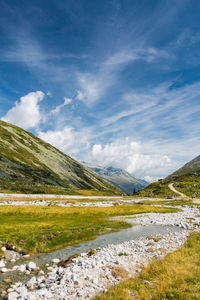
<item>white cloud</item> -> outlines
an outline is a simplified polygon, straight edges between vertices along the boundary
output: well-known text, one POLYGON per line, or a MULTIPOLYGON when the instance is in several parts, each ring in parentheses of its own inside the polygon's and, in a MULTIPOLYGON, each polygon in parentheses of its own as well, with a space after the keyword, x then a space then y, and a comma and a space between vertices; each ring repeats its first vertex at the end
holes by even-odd
POLYGON ((62 130, 50 130, 45 132, 39 131, 38 133, 38 137, 44 140, 59 149, 65 153, 70 155, 74 155, 84 149, 84 150, 88 149, 89 145, 87 134, 87 132, 79 132, 75 131, 73 127, 69 126, 65 126, 62 130))
POLYGON ((135 175, 140 177, 151 176, 156 177, 153 175, 161 176, 165 174, 171 170, 176 164, 171 160, 169 156, 165 155, 156 154, 152 154, 146 151, 148 147, 139 142, 131 140, 129 137, 124 139, 119 139, 112 143, 106 144, 104 147, 100 144, 95 144, 92 149, 91 154, 91 162, 97 164, 105 166, 113 166, 117 167, 122 168, 135 175))
POLYGON ((144 180, 150 183, 151 183, 156 181, 160 178, 156 177, 157 178, 147 175, 145 177, 144 175, 144 180))
POLYGON ((87 105, 91 105, 100 99, 100 98, 106 91, 109 87, 113 85, 117 78, 119 71, 127 64, 138 60, 142 60, 148 63, 150 63, 155 60, 161 58, 169 58, 168 52, 154 48, 141 48, 139 49, 128 50, 123 50, 115 53, 103 62, 99 66, 96 72, 86 73, 78 73, 78 81, 80 86, 80 90, 78 92, 77 99, 81 100, 87 104, 87 105))
POLYGON ((14 107, 13 107, 8 111, 6 115, 1 118, 1 120, 12 123, 25 129, 34 128, 38 126, 42 119, 42 115, 40 111, 40 109, 39 102, 42 101, 45 95, 42 91, 38 91, 36 92, 32 92, 20 98, 20 101, 15 103, 14 107))
POLYGON ((84 94, 80 91, 77 91, 77 96, 75 97, 79 100, 82 100, 84 98, 84 94))
POLYGON ((60 112, 61 109, 72 102, 72 99, 65 97, 64 98, 64 103, 60 105, 59 105, 54 109, 50 112, 53 114, 56 114, 60 112))

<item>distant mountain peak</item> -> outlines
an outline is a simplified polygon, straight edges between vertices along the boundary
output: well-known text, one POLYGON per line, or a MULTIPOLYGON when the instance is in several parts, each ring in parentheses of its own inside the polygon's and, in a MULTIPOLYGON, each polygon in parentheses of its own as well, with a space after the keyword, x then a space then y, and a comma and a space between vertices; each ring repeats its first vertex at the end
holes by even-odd
POLYGON ((146 181, 136 178, 125 170, 111 166, 105 167, 103 167, 96 165, 90 163, 82 162, 85 166, 89 168, 98 174, 102 179, 106 180, 122 190, 123 191, 128 194, 131 195, 133 194, 133 191, 137 191, 142 189, 149 184, 146 181))

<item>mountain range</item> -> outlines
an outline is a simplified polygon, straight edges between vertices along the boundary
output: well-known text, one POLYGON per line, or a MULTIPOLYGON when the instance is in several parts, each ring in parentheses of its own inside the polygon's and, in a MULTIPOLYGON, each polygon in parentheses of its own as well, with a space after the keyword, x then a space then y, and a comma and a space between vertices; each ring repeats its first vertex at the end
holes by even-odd
POLYGON ((100 192, 104 194, 122 194, 122 191, 101 178, 94 172, 87 168, 77 161, 59 150, 28 132, 18 127, 2 121, 0 121, 0 192, 40 193, 77 194, 85 193, 85 190, 94 191, 95 193, 100 192))
POLYGON ((82 162, 86 167, 91 169, 93 171, 99 176, 103 179, 109 182, 126 193, 126 194, 131 195, 135 192, 136 192, 142 189, 148 185, 146 181, 136 178, 125 170, 119 168, 115 168, 111 166, 107 167, 103 167, 84 162, 82 162))

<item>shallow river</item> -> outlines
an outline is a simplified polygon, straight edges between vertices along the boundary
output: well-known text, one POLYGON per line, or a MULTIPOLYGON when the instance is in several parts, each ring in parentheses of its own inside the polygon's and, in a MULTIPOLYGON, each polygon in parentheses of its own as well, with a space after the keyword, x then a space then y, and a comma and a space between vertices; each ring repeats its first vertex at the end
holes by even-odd
MULTIPOLYGON (((45 264, 50 262, 53 258, 66 259, 70 256, 74 254, 87 252, 91 249, 107 246, 109 244, 118 244, 126 241, 138 239, 148 236, 148 235, 165 234, 170 232, 181 231, 182 229, 178 227, 172 226, 166 226, 152 225, 148 226, 136 225, 133 227, 116 232, 102 235, 98 236, 96 239, 89 241, 76 245, 67 247, 50 253, 40 254, 31 257, 29 260, 33 261, 42 269, 44 269, 45 264)), ((11 272, 0 274, 0 291, 4 290, 8 288, 10 284, 3 281, 8 278, 13 282, 21 281, 22 282, 26 281, 29 278, 33 276, 33 272, 29 275, 15 271, 11 272)), ((22 264, 26 262, 25 260, 19 260, 16 264, 22 264)))

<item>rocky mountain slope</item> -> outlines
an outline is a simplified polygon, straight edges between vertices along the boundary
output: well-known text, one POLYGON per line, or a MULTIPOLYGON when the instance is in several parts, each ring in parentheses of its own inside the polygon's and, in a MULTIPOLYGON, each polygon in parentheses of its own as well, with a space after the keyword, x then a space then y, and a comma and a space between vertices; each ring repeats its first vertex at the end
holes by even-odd
POLYGON ((200 198, 200 156, 198 156, 192 160, 179 169, 168 176, 164 179, 149 185, 143 190, 140 192, 140 196, 149 196, 151 197, 156 196, 161 197, 174 196, 179 196, 169 189, 169 183, 173 183, 175 188, 180 192, 188 196, 189 197, 195 197, 200 198))
POLYGON ((34 193, 77 193, 81 190, 89 190, 100 191, 107 194, 112 193, 120 194, 122 192, 107 182, 103 180, 90 170, 72 158, 66 155, 57 149, 28 132, 16 126, 0 121, 0 192, 11 192, 34 193))
POLYGON ((96 173, 103 179, 111 183, 129 195, 132 195, 134 191, 138 191, 144 188, 148 184, 146 181, 139 179, 136 178, 126 171, 122 169, 118 168, 110 167, 102 167, 83 162, 83 164, 92 170, 96 173))

